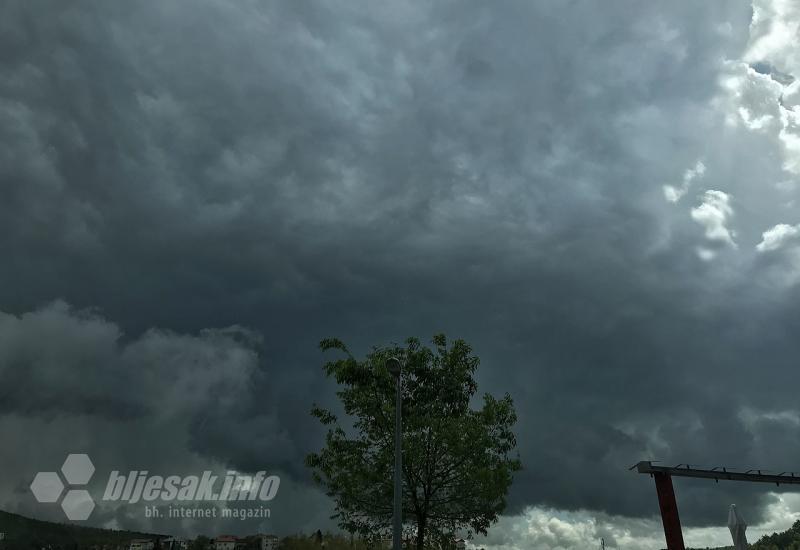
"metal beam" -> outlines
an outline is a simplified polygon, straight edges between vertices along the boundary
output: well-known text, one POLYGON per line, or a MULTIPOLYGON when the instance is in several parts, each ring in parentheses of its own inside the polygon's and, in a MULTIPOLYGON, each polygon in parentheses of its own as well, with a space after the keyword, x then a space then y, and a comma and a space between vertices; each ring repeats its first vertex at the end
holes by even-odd
POLYGON ((733 470, 724 467, 704 468, 696 468, 686 464, 681 464, 675 467, 655 466, 649 461, 642 461, 630 468, 636 468, 639 473, 652 474, 664 474, 670 476, 701 478, 718 480, 729 480, 781 484, 800 484, 800 475, 792 472, 783 472, 778 474, 770 473, 764 473, 760 470, 749 470, 745 471, 733 470))
POLYGON ((673 487, 670 475, 659 472, 653 474, 655 482, 664 531, 667 545, 667 550, 685 550, 678 510, 673 487))

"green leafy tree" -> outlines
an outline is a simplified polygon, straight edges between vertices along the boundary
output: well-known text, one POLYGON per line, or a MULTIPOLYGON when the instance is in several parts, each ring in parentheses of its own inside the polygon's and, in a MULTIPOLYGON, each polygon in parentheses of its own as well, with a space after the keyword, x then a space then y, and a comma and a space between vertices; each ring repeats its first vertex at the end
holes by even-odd
POLYGON ((468 344, 459 339, 449 344, 443 334, 433 337, 433 350, 413 338, 407 339, 405 347, 395 346, 375 348, 362 360, 357 360, 339 339, 327 339, 320 343, 322 350, 340 350, 344 357, 327 362, 323 368, 341 387, 337 393, 348 419, 343 424, 332 411, 313 405, 312 414, 328 427, 325 448, 307 457, 307 464, 336 503, 334 516, 345 531, 373 539, 390 534, 393 501, 394 433, 394 379, 385 366, 386 360, 393 355, 403 362, 402 381, 403 516, 405 534, 414 536, 416 547, 440 547, 458 531, 466 531, 468 535, 485 532, 504 509, 513 474, 520 468, 513 429, 516 415, 511 397, 507 394, 501 399, 485 394, 480 408, 473 408, 477 386, 474 375, 479 363, 468 344))
POLYGON ((797 520, 790 528, 783 532, 762 536, 757 542, 751 545, 753 549, 760 550, 771 550, 773 549, 790 550, 800 545, 800 520, 797 520))
POLYGON ((202 535, 197 536, 195 540, 191 542, 190 546, 191 550, 207 550, 212 547, 212 541, 209 537, 202 535))

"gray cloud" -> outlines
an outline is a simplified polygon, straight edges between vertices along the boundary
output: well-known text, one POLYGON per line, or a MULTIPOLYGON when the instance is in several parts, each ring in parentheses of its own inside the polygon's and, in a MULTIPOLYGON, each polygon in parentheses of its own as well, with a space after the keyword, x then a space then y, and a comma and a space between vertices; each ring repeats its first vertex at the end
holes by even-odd
MULTIPOLYGON (((16 442, 3 464, 13 475, 4 476, 2 505, 7 508, 58 519, 60 511, 55 505, 43 510, 27 491, 35 472, 57 470, 69 452, 89 453, 100 472, 94 481, 97 495, 101 495, 110 470, 146 470, 159 475, 191 475, 207 469, 224 474, 227 468, 242 471, 266 470, 281 475, 283 464, 302 460, 270 408, 257 405, 271 393, 264 383, 257 353, 258 340, 249 331, 236 327, 220 330, 207 329, 194 337, 156 329, 123 343, 118 326, 91 312, 73 310, 59 302, 19 317, 3 314, 1 323, 0 374, 4 408, 0 430, 3 440, 16 442)), ((132 527, 141 526, 145 520, 141 506, 121 506, 103 501, 93 519, 98 523, 132 527)), ((275 501, 287 506, 301 496, 322 503, 322 496, 311 488, 294 486, 287 477, 287 498, 275 501)), ((293 528, 297 522, 277 514, 273 526, 293 528)), ((237 529, 255 529, 258 525, 233 523, 237 529)), ((177 527, 156 522, 149 527, 161 529, 177 527)), ((224 523, 208 533, 215 534, 224 523)))
MULTIPOLYGON (((140 434, 155 447, 179 435, 183 451, 163 463, 194 466, 196 458, 253 470, 266 460, 286 474, 295 495, 314 495, 301 457, 321 443, 319 429, 307 415, 311 401, 332 401, 334 388, 321 375, 316 341, 335 334, 362 352, 372 344, 439 331, 469 339, 483 360, 479 381, 488 392, 512 392, 520 412, 519 445, 525 468, 512 489, 510 514, 537 505, 641 518, 657 512, 651 482, 625 470, 640 458, 792 469, 798 429, 791 380, 796 354, 796 249, 758 250, 768 229, 800 222, 797 204, 797 59, 776 21, 797 21, 798 14, 767 1, 727 3, 724 7, 669 2, 551 3, 509 2, 497 7, 469 1, 411 5, 356 2, 334 8, 302 2, 208 2, 59 4, 8 2, 0 10, 0 187, 0 227, 1 373, 31 394, 10 393, 0 406, 7 434, 48 432, 43 418, 134 434, 149 424, 157 400, 169 400, 163 429, 140 434), (189 372, 167 368, 175 353, 216 364, 218 349, 230 351, 235 375, 208 366, 199 395, 181 386, 189 372), (204 328, 245 325, 262 343, 204 328), (712 207, 696 212, 716 192, 728 197, 723 221, 712 207), (216 403, 211 387, 236 382, 230 403, 216 403), (705 170, 683 190, 686 175, 700 160, 705 170), (683 191, 666 200, 665 185, 683 191)), ((777 497, 758 488, 686 484, 679 486, 684 522, 699 526, 719 521, 719 507, 735 500, 754 522, 777 497)), ((323 498, 309 496, 309 516, 324 518, 329 509, 323 498)), ((26 464, 21 450, 9 464, 26 464)), ((2 494, 12 504, 19 493, 2 494)))

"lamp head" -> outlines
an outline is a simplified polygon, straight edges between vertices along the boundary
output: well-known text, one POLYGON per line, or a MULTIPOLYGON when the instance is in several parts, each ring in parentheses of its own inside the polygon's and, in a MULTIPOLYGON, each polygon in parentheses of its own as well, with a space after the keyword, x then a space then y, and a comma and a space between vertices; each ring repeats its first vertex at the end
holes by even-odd
POLYGON ((401 363, 399 359, 395 357, 390 357, 385 363, 387 368, 391 374, 395 377, 399 377, 401 373, 401 363))

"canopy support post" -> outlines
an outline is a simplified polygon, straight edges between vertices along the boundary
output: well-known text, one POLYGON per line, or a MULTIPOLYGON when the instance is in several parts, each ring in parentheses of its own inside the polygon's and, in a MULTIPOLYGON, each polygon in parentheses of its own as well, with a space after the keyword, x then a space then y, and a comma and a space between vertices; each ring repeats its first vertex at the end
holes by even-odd
POLYGON ((676 500, 672 482, 670 475, 662 472, 653 473, 667 546, 667 550, 685 550, 676 500))

